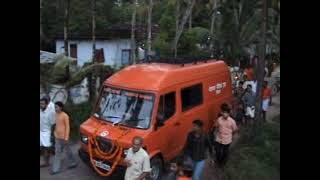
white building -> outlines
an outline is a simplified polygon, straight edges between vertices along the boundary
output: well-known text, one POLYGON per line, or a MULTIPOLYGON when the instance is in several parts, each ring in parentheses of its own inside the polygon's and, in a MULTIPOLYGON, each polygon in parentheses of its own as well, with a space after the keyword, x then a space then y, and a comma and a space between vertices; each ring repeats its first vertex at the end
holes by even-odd
MULTIPOLYGON (((117 66, 125 65, 129 63, 130 59, 131 48, 130 39, 114 39, 110 40, 104 39, 96 39, 96 49, 101 51, 99 56, 103 58, 106 65, 117 66)), ((68 48, 70 56, 77 59, 77 64, 82 67, 85 62, 92 62, 92 40, 88 39, 78 38, 73 38, 69 40, 69 48, 68 48)), ((60 39, 56 39, 56 54, 64 53, 64 43, 63 38, 58 38, 60 39)))

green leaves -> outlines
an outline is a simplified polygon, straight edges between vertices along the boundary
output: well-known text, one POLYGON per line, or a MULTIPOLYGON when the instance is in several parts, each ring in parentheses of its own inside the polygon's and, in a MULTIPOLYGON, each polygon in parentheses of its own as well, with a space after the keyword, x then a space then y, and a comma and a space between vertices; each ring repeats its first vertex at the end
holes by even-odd
MULTIPOLYGON (((272 123, 265 123, 258 127, 258 131, 257 136, 253 137, 253 139, 250 139, 250 132, 246 126, 241 131, 241 136, 236 145, 231 149, 229 161, 227 163, 226 172, 228 179, 233 180, 256 180, 257 178, 263 180, 268 180, 273 179, 275 180, 280 179, 280 121, 272 123)), ((278 119, 281 117, 277 117, 278 119)))
POLYGON ((205 28, 199 27, 195 27, 193 28, 185 31, 182 36, 179 44, 179 48, 178 51, 182 53, 185 56, 197 56, 201 54, 201 47, 206 45, 206 44, 208 41, 209 34, 209 30, 205 28))
MULTIPOLYGON (((262 0, 218 0, 216 11, 220 12, 216 16, 214 26, 214 46, 224 49, 227 56, 233 59, 240 55, 246 54, 247 48, 255 44, 261 36, 260 31, 261 18, 262 0)), ((161 55, 169 53, 175 36, 175 29, 176 25, 175 18, 176 4, 179 1, 181 6, 180 11, 180 19, 188 4, 187 0, 164 0, 162 1, 155 1, 153 10, 152 21, 154 26, 158 25, 160 31, 153 40, 154 47, 159 50, 161 55)), ((120 27, 125 26, 130 26, 132 13, 132 2, 123 0, 120 6, 114 0, 110 1, 96 0, 97 7, 96 22, 96 32, 104 34, 109 27, 114 26, 120 27)), ((47 0, 43 0, 43 7, 41 12, 42 18, 42 24, 44 35, 52 37, 58 34, 63 35, 63 29, 64 0, 51 1, 47 0)), ((70 26, 69 30, 70 34, 91 35, 91 14, 90 9, 92 1, 72 0, 70 6, 70 26)), ((268 42, 272 42, 272 46, 279 49, 280 39, 280 15, 279 0, 271 0, 269 4, 268 33, 268 42)), ((213 0, 198 0, 192 11, 192 23, 193 27, 200 27, 206 29, 210 29, 213 0)), ((201 37, 192 37, 193 35, 198 36, 194 31, 190 32, 185 28, 178 46, 178 54, 185 55, 188 54, 180 54, 181 50, 188 53, 190 49, 195 48, 195 43, 204 42, 205 36, 201 37), (185 50, 180 48, 190 48, 185 50)), ((137 12, 137 25, 143 27, 147 27, 147 13, 148 1, 144 0, 139 0, 139 4, 137 12)), ((147 39, 147 35, 143 38, 147 39)))

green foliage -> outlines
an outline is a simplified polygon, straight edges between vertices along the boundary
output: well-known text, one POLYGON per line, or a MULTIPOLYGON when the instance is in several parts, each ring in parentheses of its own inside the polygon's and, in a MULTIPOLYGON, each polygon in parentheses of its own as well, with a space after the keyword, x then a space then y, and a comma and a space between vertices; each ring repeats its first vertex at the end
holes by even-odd
POLYGON ((160 29, 160 35, 161 33, 165 33, 167 34, 166 38, 168 38, 165 40, 172 40, 174 38, 175 34, 175 23, 174 7, 172 6, 168 6, 164 13, 163 12, 159 21, 160 29))
MULTIPOLYGON (((78 84, 80 84, 83 79, 88 76, 88 74, 92 73, 97 68, 102 68, 109 69, 108 67, 104 67, 106 66, 102 63, 99 64, 97 63, 90 65, 82 68, 78 71, 72 75, 69 81, 65 83, 66 87, 69 88, 78 84)), ((111 70, 110 70, 111 72, 113 71, 111 70)))
POLYGON ((61 55, 59 57, 58 55, 56 62, 53 67, 51 71, 50 78, 50 82, 52 82, 54 84, 61 84, 69 80, 70 74, 67 72, 69 72, 69 68, 71 65, 71 59, 66 57, 67 56, 61 55))
MULTIPOLYGON (((102 1, 104 0, 96 0, 96 32, 102 33, 110 26, 117 25, 121 25, 130 22, 132 9, 131 3, 127 2, 123 2, 121 6, 116 5, 114 0, 102 1)), ((70 0, 69 23, 69 33, 76 34, 74 35, 81 34, 91 34, 92 21, 92 15, 91 8, 92 6, 91 1, 75 0, 70 0)), ((64 0, 50 1, 52 0, 43 0, 43 7, 41 11, 43 30, 45 35, 52 37, 59 34, 63 34, 64 20, 64 0)))
POLYGON ((72 140, 77 140, 79 137, 79 129, 80 125, 90 117, 92 110, 92 105, 88 102, 86 103, 81 104, 77 105, 72 104, 66 104, 65 109, 65 110, 70 117, 70 136, 72 140))
POLYGON ((209 30, 201 27, 196 27, 189 30, 185 31, 182 35, 179 45, 178 50, 180 53, 181 54, 185 56, 198 56, 202 54, 202 50, 197 46, 205 45, 207 43, 209 34, 209 30))
POLYGON ((262 20, 261 13, 261 0, 245 0, 234 3, 236 1, 226 1, 221 4, 220 13, 221 11, 221 24, 218 29, 217 39, 219 43, 223 46, 227 57, 233 60, 247 55, 245 48, 257 43, 259 39, 260 35, 260 28, 262 20))
POLYGON ((102 80, 104 80, 108 77, 115 72, 115 69, 109 66, 102 63, 98 63, 92 64, 91 62, 87 63, 82 67, 80 68, 73 63, 71 59, 64 56, 64 55, 60 55, 55 58, 55 63, 53 64, 40 64, 40 82, 43 83, 58 84, 65 85, 66 88, 69 88, 80 83, 85 78, 89 76, 93 71, 97 72, 97 75, 101 77, 102 80))
MULTIPOLYGON (((227 1, 219 1, 217 10, 220 13, 216 15, 213 36, 215 49, 222 49, 227 57, 232 60, 248 55, 246 49, 251 46, 259 44, 262 9, 262 0, 245 0, 237 1, 229 0, 227 1)), ((173 53, 172 44, 175 37, 176 17, 175 19, 176 3, 179 0, 164 0, 162 1, 154 1, 152 19, 153 25, 157 25, 160 30, 152 41, 153 45, 153 49, 160 51, 161 56, 167 56, 173 53)), ((119 6, 115 0, 108 1, 96 0, 96 34, 104 34, 108 28, 112 26, 120 27, 130 25, 133 7, 132 1, 123 0, 119 6)), ((63 34, 64 12, 64 0, 51 1, 47 0, 43 0, 43 7, 41 12, 44 35, 52 37, 58 34, 63 34)), ((85 34, 90 36, 91 32, 91 1, 71 0, 70 9, 69 33, 77 35, 85 34)), ((272 0, 269 4, 269 12, 267 36, 267 43, 271 43, 276 52, 280 52, 280 11, 279 0, 272 0)), ((192 12, 192 26, 206 29, 210 29, 213 1, 201 0, 196 3, 192 12)), ((190 32, 187 21, 186 27, 178 44, 178 55, 181 56, 202 54, 207 51, 197 49, 195 46, 198 42, 199 37, 191 37, 197 34, 194 29, 190 32)), ((147 27, 147 15, 148 1, 139 0, 139 5, 137 9, 137 25, 143 27, 147 27)), ((180 14, 181 16, 186 8, 187 1, 180 1, 181 6, 180 14)), ((206 49, 209 49, 208 43, 206 49)))
POLYGON ((121 6, 114 6, 111 11, 112 16, 110 16, 110 21, 117 24, 121 24, 130 23, 131 18, 133 9, 133 6, 129 3, 125 3, 121 6))
POLYGON ((226 173, 229 180, 251 180, 260 179, 264 180, 275 179, 273 180, 280 179, 280 116, 277 116, 273 123, 266 123, 258 127, 258 132, 257 136, 250 140, 250 131, 246 126, 241 132, 241 136, 238 142, 232 150, 230 156, 226 169, 226 173))
MULTIPOLYGON (((91 32, 91 1, 80 1, 72 0, 70 1, 69 24, 69 32, 73 34, 82 34, 87 32, 91 32)), ((58 31, 60 35, 63 31, 63 29, 57 29, 57 33, 58 31)), ((63 19, 62 24, 64 21, 63 19)))
POLYGON ((170 56, 168 55, 172 54, 171 45, 170 47, 170 42, 168 42, 167 37, 168 37, 167 33, 162 33, 158 36, 157 36, 153 43, 154 49, 160 52, 162 56, 170 56))

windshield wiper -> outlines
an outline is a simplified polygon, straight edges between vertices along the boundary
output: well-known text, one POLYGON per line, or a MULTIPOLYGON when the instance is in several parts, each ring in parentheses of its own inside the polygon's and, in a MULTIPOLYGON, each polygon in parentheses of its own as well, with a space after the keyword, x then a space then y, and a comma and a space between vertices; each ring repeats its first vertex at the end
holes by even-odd
POLYGON ((105 117, 108 118, 115 118, 120 120, 114 122, 113 121, 113 126, 118 123, 122 121, 123 120, 121 116, 120 116, 109 115, 105 117), (120 119, 120 118, 121 118, 122 119, 120 119))
POLYGON ((143 119, 139 118, 141 119, 128 120, 122 119, 119 121, 113 123, 113 125, 121 124, 125 121, 141 121, 146 119, 144 117, 143 119))
POLYGON ((106 118, 123 118, 121 116, 117 116, 110 115, 106 116, 106 118))
POLYGON ((120 124, 124 124, 123 123, 124 120, 122 119, 119 121, 117 121, 113 123, 113 126, 120 124))

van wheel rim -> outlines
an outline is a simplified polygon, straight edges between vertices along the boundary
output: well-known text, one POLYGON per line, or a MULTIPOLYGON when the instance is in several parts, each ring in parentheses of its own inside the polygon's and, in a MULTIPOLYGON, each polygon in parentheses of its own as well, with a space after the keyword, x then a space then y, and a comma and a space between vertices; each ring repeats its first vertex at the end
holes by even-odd
POLYGON ((151 171, 150 175, 151 179, 155 180, 158 179, 160 172, 160 167, 158 163, 156 164, 154 164, 151 171))

